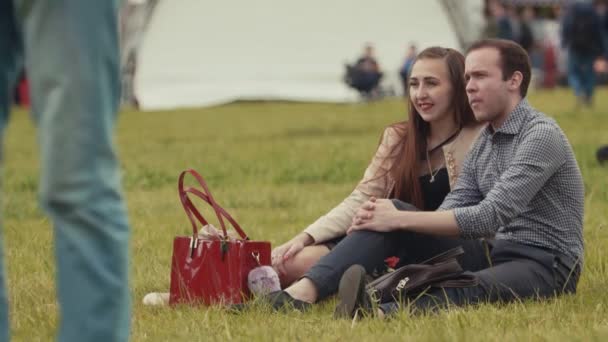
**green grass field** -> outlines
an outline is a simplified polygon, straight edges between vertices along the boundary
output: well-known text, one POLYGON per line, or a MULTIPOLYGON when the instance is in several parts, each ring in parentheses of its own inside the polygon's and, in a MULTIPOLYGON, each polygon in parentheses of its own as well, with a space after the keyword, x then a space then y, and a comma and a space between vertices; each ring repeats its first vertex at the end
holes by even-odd
MULTIPOLYGON (((602 168, 595 162, 595 150, 599 145, 608 143, 608 89, 598 92, 595 109, 576 112, 574 98, 569 91, 536 92, 529 97, 531 103, 558 120, 572 143, 585 179, 586 194, 585 233, 586 247, 585 266, 577 295, 540 303, 528 302, 453 310, 435 315, 410 317, 405 313, 388 322, 365 320, 354 323, 332 320, 334 298, 326 301, 308 313, 273 314, 262 309, 238 316, 213 308, 191 308, 145 307, 140 302, 147 292, 168 290, 173 236, 188 234, 190 227, 177 198, 176 179, 182 169, 193 167, 205 176, 217 200, 232 213, 252 238, 268 240, 275 246, 291 237, 347 196, 360 178, 377 145, 383 127, 405 117, 404 103, 398 99, 374 103, 345 105, 281 103, 239 103, 213 108, 144 113, 126 111, 121 114, 118 127, 117 142, 124 170, 123 179, 132 230, 130 287, 133 300, 132 341, 274 340, 279 341, 319 340, 337 341, 374 340, 390 341, 405 340, 547 340, 608 341, 608 168, 602 168)), ((38 154, 34 127, 24 111, 16 111, 12 118, 5 143, 4 182, 2 186, 4 245, 8 276, 12 334, 15 341, 48 341, 53 338, 58 317, 55 298, 53 245, 51 224, 37 207, 38 154)))

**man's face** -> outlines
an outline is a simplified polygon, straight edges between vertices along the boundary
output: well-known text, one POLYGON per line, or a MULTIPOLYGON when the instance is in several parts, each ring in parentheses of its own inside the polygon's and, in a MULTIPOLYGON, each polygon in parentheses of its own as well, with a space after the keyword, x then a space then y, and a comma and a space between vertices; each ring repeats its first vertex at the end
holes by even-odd
POLYGON ((503 81, 502 71, 500 65, 500 54, 498 50, 494 48, 489 47, 487 48, 482 48, 471 51, 466 57, 465 64, 465 77, 467 81, 466 88, 468 99, 474 114, 478 121, 493 121, 503 116, 508 109, 509 101, 509 91, 507 85, 507 81, 503 81))

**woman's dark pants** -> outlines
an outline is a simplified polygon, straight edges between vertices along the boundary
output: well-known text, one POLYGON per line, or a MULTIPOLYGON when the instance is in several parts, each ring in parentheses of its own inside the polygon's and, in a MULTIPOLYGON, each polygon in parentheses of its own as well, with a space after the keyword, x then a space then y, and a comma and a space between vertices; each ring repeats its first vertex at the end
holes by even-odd
MULTIPOLYGON (((337 292, 339 281, 346 269, 352 265, 359 264, 365 268, 368 274, 378 274, 386 268, 385 259, 392 256, 400 257, 399 265, 419 263, 451 248, 462 246, 466 253, 458 259, 463 269, 476 275, 480 282, 477 286, 465 288, 445 288, 431 290, 410 303, 415 309, 428 310, 447 307, 449 305, 464 305, 482 302, 512 301, 518 299, 551 297, 563 293, 575 293, 581 268, 564 255, 540 248, 502 240, 468 240, 435 236, 410 232, 398 231, 383 233, 368 231, 357 231, 345 237, 325 256, 305 274, 317 287, 319 301, 337 292)), ((396 311, 402 303, 381 303, 381 309, 388 314, 396 311)), ((396 200, 392 200, 398 210, 418 210, 412 205, 396 200)))

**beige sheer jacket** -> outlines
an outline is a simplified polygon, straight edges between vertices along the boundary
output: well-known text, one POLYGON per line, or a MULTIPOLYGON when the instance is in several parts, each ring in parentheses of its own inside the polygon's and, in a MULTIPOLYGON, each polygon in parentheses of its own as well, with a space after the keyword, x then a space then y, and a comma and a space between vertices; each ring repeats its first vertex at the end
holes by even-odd
MULTIPOLYGON (((388 162, 386 157, 394 144, 398 141, 397 133, 390 127, 384 131, 382 140, 370 164, 367 168, 362 179, 352 193, 333 209, 306 228, 304 232, 310 235, 317 244, 345 235, 348 228, 357 209, 372 196, 379 198, 388 198, 396 182, 388 176, 377 178, 377 172, 380 167, 386 168, 391 165, 382 165, 388 162)), ((480 132, 483 124, 463 128, 458 136, 451 142, 442 147, 445 159, 445 163, 450 181, 450 188, 454 187, 461 166, 467 153, 480 132)))

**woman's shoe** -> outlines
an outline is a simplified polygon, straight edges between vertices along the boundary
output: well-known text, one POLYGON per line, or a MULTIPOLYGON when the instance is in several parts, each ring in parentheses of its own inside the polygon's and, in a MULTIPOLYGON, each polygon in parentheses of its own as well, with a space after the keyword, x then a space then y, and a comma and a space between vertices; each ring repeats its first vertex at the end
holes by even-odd
POLYGON ((236 314, 241 313, 254 307, 259 304, 269 304, 273 311, 288 311, 291 309, 302 312, 309 310, 312 306, 312 304, 294 298, 285 291, 279 290, 281 291, 275 291, 263 296, 258 297, 258 299, 251 302, 245 303, 233 304, 227 307, 228 311, 236 314))
POLYGON ((293 298, 290 294, 285 291, 278 291, 272 292, 265 296, 267 302, 271 305, 272 309, 276 311, 280 311, 288 309, 294 309, 297 311, 303 312, 307 311, 312 307, 311 303, 306 302, 293 298))

